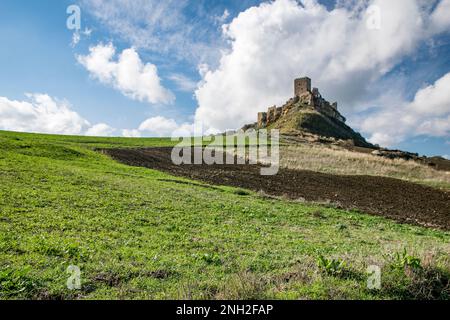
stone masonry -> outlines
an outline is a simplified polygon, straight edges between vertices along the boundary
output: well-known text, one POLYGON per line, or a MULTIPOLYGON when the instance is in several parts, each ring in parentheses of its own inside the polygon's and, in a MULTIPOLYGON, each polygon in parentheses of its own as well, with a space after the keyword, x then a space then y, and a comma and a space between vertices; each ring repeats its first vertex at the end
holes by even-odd
POLYGON ((345 122, 346 120, 339 112, 337 102, 331 104, 322 97, 317 87, 312 89, 311 88, 311 79, 307 77, 302 77, 304 78, 295 79, 294 84, 294 92, 295 96, 288 101, 284 106, 280 107, 273 106, 269 108, 267 112, 262 112, 258 113, 258 123, 257 121, 258 128, 264 128, 278 120, 281 116, 286 114, 292 108, 293 104, 299 103, 302 107, 310 107, 323 114, 338 121, 345 122))
POLYGON ((295 96, 299 96, 307 92, 311 92, 311 79, 307 77, 302 77, 304 78, 295 79, 294 82, 294 88, 295 96))

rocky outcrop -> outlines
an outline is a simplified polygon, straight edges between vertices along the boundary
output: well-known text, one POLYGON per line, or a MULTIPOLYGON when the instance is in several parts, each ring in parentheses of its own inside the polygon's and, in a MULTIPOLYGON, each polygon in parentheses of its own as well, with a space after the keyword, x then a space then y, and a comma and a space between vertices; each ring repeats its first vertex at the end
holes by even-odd
POLYGON ((267 112, 262 112, 258 113, 258 118, 257 120, 258 128, 263 128, 268 127, 290 111, 294 105, 298 104, 302 106, 312 108, 326 116, 341 122, 345 122, 346 120, 339 112, 337 102, 331 103, 324 99, 321 95, 318 88, 313 88, 311 91, 311 79, 305 77, 294 80, 294 90, 295 96, 287 102, 281 107, 271 106, 267 112))
POLYGON ((309 134, 317 137, 317 141, 330 141, 335 144, 338 141, 343 141, 347 144, 366 147, 374 147, 359 134, 354 131, 345 124, 346 119, 339 113, 336 102, 331 104, 323 98, 317 88, 311 89, 311 80, 308 78, 302 78, 294 80, 294 90, 295 96, 287 101, 282 107, 272 106, 267 111, 258 113, 256 125, 256 129, 279 129, 281 134, 294 135, 302 135, 309 134))

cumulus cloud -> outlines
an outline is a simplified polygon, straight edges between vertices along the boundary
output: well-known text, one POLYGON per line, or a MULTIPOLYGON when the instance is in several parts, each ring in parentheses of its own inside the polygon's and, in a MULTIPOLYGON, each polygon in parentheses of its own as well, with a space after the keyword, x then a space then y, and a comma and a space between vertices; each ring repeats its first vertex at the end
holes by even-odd
POLYGON ((0 129, 13 131, 54 134, 80 135, 109 136, 114 133, 115 129, 106 124, 102 123, 93 125, 73 110, 67 101, 54 98, 46 94, 26 94, 27 100, 20 101, 18 100, 11 100, 6 97, 0 97, 0 129))
POLYGON ((160 136, 169 136, 173 131, 177 129, 178 125, 175 121, 176 120, 164 118, 166 117, 156 116, 158 117, 153 117, 146 120, 139 126, 139 131, 144 131, 153 135, 160 136))
POLYGON ((442 0, 437 6, 431 16, 431 20, 433 31, 434 32, 439 32, 450 31, 450 20, 449 16, 450 12, 450 0, 442 0))
POLYGON ((115 61, 116 50, 112 43, 105 45, 101 44, 91 47, 88 55, 81 55, 77 56, 77 61, 86 68, 94 78, 105 84, 112 86, 126 96, 132 99, 140 101, 145 101, 153 104, 160 103, 172 103, 175 99, 174 95, 167 89, 163 87, 156 66, 150 63, 143 63, 135 49, 131 48, 123 50, 115 61))
POLYGON ((445 26, 446 17, 439 13, 446 11, 443 3, 433 12, 431 5, 419 0, 400 0, 396 1, 378 0, 358 2, 343 0, 332 11, 312 0, 305 0, 300 3, 293 0, 278 0, 250 8, 239 14, 230 24, 223 26, 223 34, 230 44, 229 50, 223 52, 218 68, 207 70, 202 66, 203 80, 195 93, 199 106, 196 112, 196 121, 203 121, 206 126, 223 130, 237 127, 245 123, 255 121, 255 113, 275 104, 280 105, 293 95, 293 79, 306 74, 313 79, 314 85, 319 87, 323 95, 330 100, 338 101, 344 113, 354 110, 371 93, 372 87, 407 55, 411 54, 424 39, 438 31, 434 25, 445 26), (367 20, 373 18, 366 10, 370 5, 375 5, 380 15, 380 28, 371 28, 367 20))
POLYGON ((113 136, 116 130, 116 129, 112 127, 107 124, 103 123, 100 123, 93 126, 86 131, 85 135, 90 136, 113 136))
POLYGON ((447 73, 433 84, 420 89, 416 94, 413 101, 397 105, 387 105, 362 121, 358 125, 362 131, 371 135, 369 140, 374 143, 389 147, 406 139, 406 138, 420 135, 426 135, 440 137, 450 137, 450 73, 447 73))
POLYGON ((181 123, 171 118, 167 118, 163 116, 154 116, 145 120, 135 129, 126 129, 122 130, 122 135, 125 137, 178 137, 201 136, 205 136, 219 133, 217 131, 206 128, 200 123, 191 123, 187 122, 181 123))
POLYGON ((135 129, 123 129, 122 131, 122 135, 125 137, 131 137, 135 138, 137 137, 141 137, 141 132, 139 130, 135 129))
POLYGON ((141 123, 138 129, 132 130, 136 133, 139 133, 140 136, 167 137, 182 137, 189 136, 193 135, 195 127, 193 123, 184 123, 178 124, 174 119, 168 118, 161 116, 155 116, 147 119, 141 123))
POLYGON ((51 133, 58 134, 79 134, 89 128, 90 124, 78 114, 72 110, 69 104, 65 101, 60 101, 53 98, 46 94, 27 94, 28 100, 23 101, 11 100, 5 97, 0 97, 0 128, 4 130, 27 132, 51 133))
MULTIPOLYGON (((46 94, 26 94, 28 99, 23 101, 11 100, 5 97, 0 97, 0 130, 40 133, 95 136, 113 136, 118 133, 125 137, 140 137, 144 136, 159 137, 178 137, 191 136, 194 132, 194 124, 190 123, 178 123, 173 119, 160 116, 151 117, 142 122, 138 128, 118 130, 105 123, 98 123, 93 125, 73 110, 67 101, 54 98, 46 94)), ((212 133, 209 130, 206 134, 212 133)))

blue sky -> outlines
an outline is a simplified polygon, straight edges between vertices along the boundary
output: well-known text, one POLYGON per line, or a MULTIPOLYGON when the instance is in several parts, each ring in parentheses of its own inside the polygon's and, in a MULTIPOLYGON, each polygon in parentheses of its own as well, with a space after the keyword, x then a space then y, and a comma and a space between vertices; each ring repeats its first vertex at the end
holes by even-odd
POLYGON ((0 4, 0 129, 69 134, 125 135, 142 136, 169 135, 174 131, 189 131, 194 123, 203 122, 206 129, 214 131, 235 128, 255 119, 256 113, 273 104, 279 105, 292 96, 292 81, 295 76, 309 75, 327 99, 339 102, 340 109, 352 126, 372 141, 394 148, 400 148, 428 155, 450 155, 450 99, 445 88, 450 89, 450 22, 449 1, 411 1, 384 9, 388 2, 381 0, 368 1, 361 7, 353 1, 306 1, 280 0, 272 2, 254 1, 167 1, 139 0, 107 1, 99 0, 59 1, 55 0, 23 1, 2 0, 0 4), (66 28, 67 7, 74 4, 81 8, 80 42, 72 43, 73 31, 66 28), (381 30, 365 30, 365 12, 371 4, 381 8, 381 30), (121 73, 122 67, 132 65, 136 72, 121 73), (112 56, 101 54, 113 50, 112 56))

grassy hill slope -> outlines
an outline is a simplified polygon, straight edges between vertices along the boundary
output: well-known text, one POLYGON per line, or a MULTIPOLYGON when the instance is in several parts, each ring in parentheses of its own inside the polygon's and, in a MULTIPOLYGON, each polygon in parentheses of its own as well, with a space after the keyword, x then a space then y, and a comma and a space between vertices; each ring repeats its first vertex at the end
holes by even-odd
POLYGON ((295 135, 305 133, 311 134, 326 138, 332 138, 338 140, 352 140, 356 146, 372 148, 374 146, 365 140, 365 138, 355 131, 345 123, 325 115, 310 107, 294 100, 289 100, 283 107, 288 109, 287 113, 280 116, 276 121, 269 124, 267 128, 270 129, 278 129, 281 134, 295 135))
POLYGON ((38 135, 0 132, 0 299, 64 299, 123 298, 149 299, 186 298, 284 298, 355 299, 448 298, 450 233, 400 224, 378 217, 333 208, 274 199, 243 190, 205 185, 152 170, 122 165, 91 149, 95 147, 140 147, 173 145, 169 139, 94 138, 38 135), (382 289, 377 291, 366 289, 366 267, 377 263, 382 269, 382 289), (66 288, 69 275, 65 272, 70 264, 81 268, 82 289, 73 291, 66 288))
POLYGON ((280 155, 280 163, 282 167, 300 170, 310 170, 316 172, 329 173, 337 175, 363 175, 382 176, 395 178, 426 185, 445 190, 450 190, 450 171, 439 171, 429 166, 412 160, 394 159, 390 159, 376 156, 369 153, 355 152, 339 146, 307 143, 297 143, 294 145, 285 145, 281 146, 280 155))

